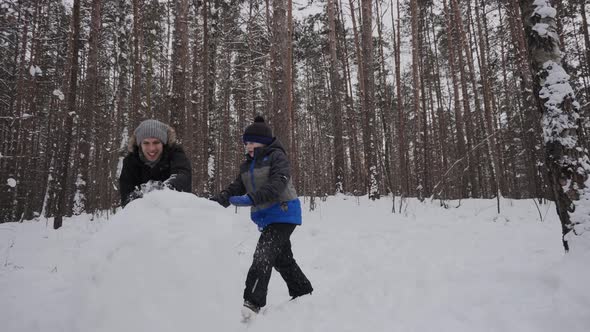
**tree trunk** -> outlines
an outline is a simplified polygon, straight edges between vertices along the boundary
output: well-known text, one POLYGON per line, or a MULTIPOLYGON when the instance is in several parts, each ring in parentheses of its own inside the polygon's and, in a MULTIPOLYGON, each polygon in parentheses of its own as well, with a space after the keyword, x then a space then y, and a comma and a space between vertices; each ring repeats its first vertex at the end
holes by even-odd
POLYGON ((211 154, 209 136, 209 121, 210 95, 210 73, 209 54, 210 50, 209 45, 209 28, 208 24, 209 14, 209 0, 204 0, 202 12, 203 18, 203 40, 202 63, 202 78, 203 82, 202 91, 202 106, 200 118, 201 123, 200 124, 201 131, 200 136, 202 141, 201 158, 202 165, 200 171, 201 188, 201 192, 205 194, 209 193, 208 183, 209 175, 208 167, 211 154))
POLYGON ((374 83, 373 37, 372 34, 372 0, 362 0, 362 24, 361 28, 362 36, 362 64, 359 70, 363 72, 364 88, 364 96, 362 93, 363 112, 365 113, 364 136, 363 140, 365 152, 365 158, 367 174, 369 198, 374 200, 380 198, 379 185, 377 155, 377 148, 375 144, 375 107, 374 102, 375 98, 374 83))
POLYGON ((572 230, 576 234, 587 226, 590 192, 586 182, 590 173, 590 162, 587 152, 579 146, 580 104, 576 101, 574 92, 569 83, 569 77, 561 65, 562 55, 559 45, 556 23, 556 11, 551 6, 549 1, 533 1, 524 13, 525 17, 529 18, 525 23, 529 34, 527 40, 530 51, 531 61, 537 75, 538 83, 537 90, 543 113, 543 128, 548 178, 556 205, 556 209, 562 225, 562 238, 565 251, 569 250, 568 240, 565 236, 572 230))
POLYGON ((74 0, 72 12, 72 29, 69 48, 68 69, 69 75, 67 78, 68 85, 67 102, 64 116, 65 118, 65 124, 63 134, 60 140, 63 145, 57 157, 59 167, 56 176, 58 180, 56 184, 57 188, 57 210, 54 219, 54 229, 61 228, 63 221, 63 217, 66 212, 66 196, 70 161, 69 159, 71 147, 73 127, 73 117, 76 116, 76 104, 79 63, 78 57, 80 46, 79 40, 80 38, 80 0, 74 0))
MULTIPOLYGON (((586 75, 590 75, 590 42, 589 29, 586 12, 586 4, 587 0, 579 0, 580 8, 580 12, 582 20, 582 32, 584 40, 585 52, 586 75)), ((586 92, 588 98, 590 98, 590 86, 586 92)))
POLYGON ((174 35, 172 65, 172 93, 170 113, 171 119, 171 126, 176 130, 179 143, 185 142, 186 124, 186 99, 187 91, 188 51, 188 15, 189 7, 188 0, 177 0, 175 4, 176 13, 174 25, 174 35))
MULTIPOLYGON (((349 0, 353 34, 354 40, 356 60, 359 67, 357 71, 357 77, 359 85, 359 93, 361 101, 360 104, 360 115, 364 118, 366 113, 363 99, 366 91, 365 85, 364 72, 360 67, 363 63, 363 54, 361 51, 361 42, 358 33, 355 10, 353 0, 349 0)), ((354 182, 358 187, 356 189, 356 194, 366 193, 367 181, 361 176, 357 176, 357 181, 354 182), (361 188, 360 182, 364 180, 361 188)), ((357 136, 358 131, 356 128, 355 123, 357 123, 357 115, 354 109, 354 106, 351 107, 352 115, 350 123, 355 136, 357 136)), ((362 155, 358 154, 355 162, 359 167, 354 169, 361 169, 361 160, 364 160, 365 171, 366 170, 367 160, 366 154, 369 152, 365 150, 362 155)), ((363 142, 366 140, 364 127, 364 120, 363 123, 363 142)), ((358 140, 353 143, 355 147, 359 144, 358 140)))
POLYGON ((89 173, 90 151, 95 126, 94 119, 98 112, 97 103, 98 77, 98 50, 102 16, 101 12, 102 0, 93 0, 92 5, 91 21, 90 23, 91 27, 89 40, 88 61, 86 72, 86 81, 84 103, 80 116, 80 130, 79 153, 80 163, 76 182, 77 190, 74 213, 78 215, 87 211, 88 195, 88 186, 90 182, 89 173))
POLYGON ((294 105, 294 85, 295 77, 293 67, 293 29, 292 0, 288 0, 287 5, 287 36, 286 40, 287 46, 286 72, 287 94, 287 105, 289 120, 289 128, 290 132, 289 139, 289 155, 291 162, 291 177, 295 179, 294 183, 297 183, 300 171, 298 153, 300 152, 296 148, 297 120, 294 105))
MULTIPOLYGON (((455 115, 455 121, 457 145, 457 151, 456 160, 458 161, 466 157, 467 152, 466 148, 463 113, 461 106, 459 91, 460 91, 459 82, 456 71, 455 58, 455 41, 453 37, 454 26, 453 22, 454 18, 454 14, 450 11, 452 9, 447 7, 447 1, 445 0, 443 2, 447 20, 446 24, 447 34, 447 45, 449 52, 449 56, 448 60, 450 73, 453 87, 453 107, 455 115)), ((468 178, 464 176, 459 170, 457 178, 460 179, 459 196, 463 198, 468 197, 468 178)), ((461 163, 466 165, 468 163, 461 163)))
POLYGON ((272 20, 271 64, 272 76, 271 80, 272 88, 272 98, 271 121, 275 136, 279 137, 286 147, 291 147, 291 135, 292 131, 291 116, 289 113, 289 92, 290 84, 288 48, 290 43, 287 22, 287 0, 272 0, 273 11, 272 20))
MULTIPOLYGON (((443 177, 444 172, 448 166, 448 156, 449 144, 447 130, 446 112, 444 112, 442 87, 440 75, 441 69, 440 67, 439 54, 437 43, 432 43, 434 48, 433 60, 434 64, 434 78, 435 82, 434 86, 436 97, 436 115, 438 119, 438 126, 434 128, 437 131, 436 140, 440 155, 439 158, 440 162, 440 166, 438 170, 438 181, 443 183, 443 186, 439 192, 436 192, 434 186, 431 193, 435 196, 440 196, 439 193, 442 193, 442 199, 446 198, 449 193, 442 190, 446 191, 445 179, 443 177)), ((431 40, 434 40, 436 35, 434 24, 430 24, 431 32, 431 40)), ((431 15, 433 10, 431 5, 431 15)))
POLYGON ((379 52, 380 61, 379 62, 379 74, 380 89, 382 96, 379 109, 383 131, 384 152, 381 155, 382 173, 386 181, 385 185, 387 190, 386 191, 393 194, 395 189, 394 187, 393 180, 394 176, 392 172, 391 159, 393 147, 392 136, 392 128, 393 126, 391 113, 392 103, 389 87, 387 83, 386 72, 385 66, 386 62, 383 36, 382 11, 378 2, 375 5, 376 11, 379 52))
POLYGON ((16 79, 14 90, 7 93, 11 95, 7 117, 1 120, 6 122, 6 127, 2 127, 0 132, 6 132, 6 138, 3 138, 3 145, 2 154, 7 156, 1 159, 6 160, 6 171, 2 166, 3 179, 10 179, 17 184, 5 186, 5 182, 1 185, 7 189, 0 191, 2 195, 2 207, 0 207, 0 222, 15 221, 18 217, 18 199, 19 193, 24 187, 21 189, 22 180, 20 174, 20 164, 24 156, 21 155, 23 118, 27 95, 26 91, 27 71, 28 68, 26 58, 31 20, 29 12, 29 7, 25 4, 19 2, 18 7, 14 8, 18 11, 18 16, 16 20, 16 29, 21 27, 17 25, 23 20, 22 33, 22 38, 19 39, 19 32, 15 31, 14 50, 14 58, 11 59, 14 66, 11 79, 16 79))
POLYGON ((395 38, 396 42, 394 54, 395 60, 395 75, 397 100, 398 120, 398 129, 399 145, 398 149, 399 159, 399 165, 400 189, 400 194, 403 198, 409 195, 409 181, 407 161, 407 148, 405 132, 405 119, 404 112, 405 108, 403 99, 401 75, 401 32, 400 7, 399 0, 396 1, 397 9, 397 25, 394 33, 397 37, 395 38))
POLYGON ((131 128, 135 128, 145 116, 142 111, 141 106, 141 91, 142 61, 141 57, 143 53, 143 37, 142 20, 143 0, 133 0, 133 69, 133 77, 131 111, 131 128))
POLYGON ((332 117, 334 141, 333 139, 334 149, 334 177, 333 181, 335 193, 342 193, 344 185, 344 147, 342 133, 343 126, 342 123, 342 105, 341 98, 343 94, 342 89, 342 81, 340 73, 340 68, 342 68, 337 55, 336 16, 335 18, 336 5, 334 0, 328 0, 329 39, 330 55, 330 78, 332 89, 331 94, 332 108, 331 113, 332 117))
POLYGON ((529 7, 529 0, 521 0, 522 4, 517 0, 510 0, 510 10, 507 12, 510 17, 510 27, 513 40, 516 44, 518 74, 520 78, 521 91, 520 92, 524 111, 522 124, 523 128, 521 135, 524 145, 526 160, 529 195, 536 197, 544 197, 538 174, 537 166, 541 159, 536 151, 540 144, 539 133, 541 132, 540 119, 540 113, 537 111, 540 106, 534 93, 534 83, 533 76, 529 58, 522 17, 525 17, 521 10, 521 6, 529 7))

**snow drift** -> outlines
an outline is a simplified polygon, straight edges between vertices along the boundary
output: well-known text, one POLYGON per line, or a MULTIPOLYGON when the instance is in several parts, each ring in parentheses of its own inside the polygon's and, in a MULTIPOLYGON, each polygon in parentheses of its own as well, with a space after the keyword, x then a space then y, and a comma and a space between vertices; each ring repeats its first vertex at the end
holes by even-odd
POLYGON ((0 224, 0 252, 5 254, 5 263, 0 268, 0 317, 5 331, 245 331, 454 331, 587 331, 590 326, 589 252, 588 239, 577 238, 570 254, 564 256, 560 240, 560 226, 552 206, 541 206, 542 222, 533 201, 502 200, 502 214, 495 213, 495 200, 467 200, 451 203, 448 210, 435 203, 410 200, 401 213, 391 214, 391 200, 370 201, 365 197, 330 197, 310 212, 308 203, 304 203, 304 221, 291 238, 296 259, 313 284, 314 294, 289 302, 288 290, 278 273, 274 273, 269 286, 268 307, 248 326, 239 322, 244 280, 259 233, 249 218, 249 209, 222 208, 215 203, 192 195, 165 190, 151 193, 133 202, 110 218, 82 216, 69 220, 60 231, 54 231, 43 222, 0 224))

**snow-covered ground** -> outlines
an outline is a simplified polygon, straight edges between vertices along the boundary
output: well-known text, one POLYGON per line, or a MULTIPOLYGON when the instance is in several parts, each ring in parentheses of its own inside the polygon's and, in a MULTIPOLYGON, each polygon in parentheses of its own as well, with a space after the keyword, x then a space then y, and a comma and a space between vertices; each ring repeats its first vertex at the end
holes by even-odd
POLYGON ((294 256, 315 287, 314 294, 290 302, 286 287, 278 274, 274 273, 269 287, 268 308, 249 325, 240 324, 243 285, 258 235, 255 225, 249 221, 248 209, 222 208, 215 203, 184 193, 163 191, 150 193, 110 218, 82 216, 68 220, 62 229, 54 231, 46 221, 0 224, 0 319, 2 331, 85 331, 274 331, 421 331, 520 331, 552 331, 584 332, 590 329, 590 239, 579 237, 572 243, 572 253, 564 255, 561 245, 559 224, 552 205, 540 206, 543 223, 533 201, 502 200, 499 216, 494 200, 469 200, 450 202, 450 209, 444 209, 436 202, 410 200, 402 213, 391 214, 391 199, 373 202, 365 198, 330 197, 324 202, 318 201, 315 211, 309 211, 309 202, 305 202, 304 223, 292 236, 294 256))

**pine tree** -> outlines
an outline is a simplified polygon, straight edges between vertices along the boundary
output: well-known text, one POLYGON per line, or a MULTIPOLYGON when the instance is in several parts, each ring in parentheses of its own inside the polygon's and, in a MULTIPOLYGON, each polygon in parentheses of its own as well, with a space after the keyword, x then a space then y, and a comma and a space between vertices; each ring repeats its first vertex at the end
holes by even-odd
POLYGON ((543 116, 542 120, 547 169, 550 187, 558 215, 562 225, 563 243, 565 251, 569 250, 568 240, 567 236, 569 232, 577 233, 590 229, 588 221, 590 214, 590 185, 587 181, 590 173, 590 160, 588 156, 588 151, 580 146, 580 118, 579 114, 580 106, 569 82, 570 78, 561 65, 563 55, 560 50, 557 29, 557 12, 547 0, 534 0, 525 13, 525 17, 530 17, 526 22, 531 60, 536 72, 538 97, 542 105, 543 116))

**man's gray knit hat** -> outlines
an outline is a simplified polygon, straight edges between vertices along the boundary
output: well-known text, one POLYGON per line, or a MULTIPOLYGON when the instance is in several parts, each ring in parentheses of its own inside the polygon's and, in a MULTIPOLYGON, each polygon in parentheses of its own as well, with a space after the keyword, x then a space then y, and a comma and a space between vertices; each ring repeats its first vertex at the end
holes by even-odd
POLYGON ((149 119, 140 123, 140 125, 135 129, 134 133, 137 139, 137 144, 140 145, 143 140, 147 138, 156 138, 160 140, 163 144, 167 144, 168 138, 168 126, 160 121, 153 119, 149 119))

